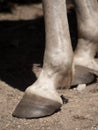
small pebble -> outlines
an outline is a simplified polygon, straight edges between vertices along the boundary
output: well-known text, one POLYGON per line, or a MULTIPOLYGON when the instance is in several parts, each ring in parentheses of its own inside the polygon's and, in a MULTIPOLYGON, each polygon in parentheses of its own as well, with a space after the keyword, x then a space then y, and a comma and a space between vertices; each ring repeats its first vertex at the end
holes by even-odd
POLYGON ((79 84, 77 87, 78 92, 79 91, 83 91, 86 87, 86 84, 79 84))

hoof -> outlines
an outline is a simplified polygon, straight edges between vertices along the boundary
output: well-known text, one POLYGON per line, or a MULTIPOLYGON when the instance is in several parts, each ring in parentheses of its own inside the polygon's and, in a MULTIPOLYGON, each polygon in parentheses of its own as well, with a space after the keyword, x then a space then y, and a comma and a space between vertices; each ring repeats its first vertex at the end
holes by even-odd
POLYGON ((73 77, 72 85, 70 86, 75 86, 79 84, 89 84, 95 81, 95 75, 90 72, 89 69, 86 68, 82 66, 76 66, 75 69, 75 73, 73 77))
POLYGON ((45 98, 37 95, 25 94, 20 102, 14 111, 12 115, 18 118, 29 118, 27 119, 35 118, 39 118, 51 115, 56 112, 60 110, 61 104, 58 102, 48 99, 45 98))

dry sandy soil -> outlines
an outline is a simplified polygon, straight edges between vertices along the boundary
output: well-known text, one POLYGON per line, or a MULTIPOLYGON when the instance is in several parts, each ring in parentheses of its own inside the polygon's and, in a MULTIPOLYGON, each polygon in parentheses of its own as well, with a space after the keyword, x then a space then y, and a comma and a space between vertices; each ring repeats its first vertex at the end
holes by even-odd
MULTIPOLYGON (((41 9, 41 5, 37 4, 30 4, 29 6, 25 5, 23 6, 19 6, 15 5, 13 13, 0 13, 0 130, 98 130, 98 83, 96 82, 92 84, 87 86, 84 90, 80 91, 76 89, 63 90, 59 90, 60 95, 64 96, 68 99, 68 103, 63 105, 60 111, 51 116, 43 118, 37 119, 19 119, 12 117, 12 113, 19 101, 21 99, 25 89, 35 81, 39 74, 42 66, 42 61, 44 49, 44 25, 43 14, 41 9)), ((73 11, 69 11, 68 17, 70 22, 71 30, 71 34, 73 43, 76 42, 76 36, 75 25, 75 20, 73 11)))

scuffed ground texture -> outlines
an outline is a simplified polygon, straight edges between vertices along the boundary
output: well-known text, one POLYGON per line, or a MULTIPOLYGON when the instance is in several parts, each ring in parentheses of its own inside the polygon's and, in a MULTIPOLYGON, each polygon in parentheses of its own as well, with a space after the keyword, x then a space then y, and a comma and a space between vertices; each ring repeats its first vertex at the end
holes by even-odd
MULTIPOLYGON (((34 82, 38 76, 40 72, 42 65, 42 61, 44 49, 44 23, 42 10, 41 5, 33 3, 29 5, 21 5, 21 6, 16 4, 14 7, 13 13, 0 13, 0 80, 0 130, 98 130, 98 85, 97 80, 94 84, 89 85, 83 90, 77 90, 77 88, 73 89, 65 90, 59 90, 59 94, 62 95, 68 99, 68 103, 63 105, 60 111, 49 117, 38 119, 29 119, 31 120, 23 119, 19 119, 12 117, 12 113, 18 103, 22 97, 24 92, 25 88, 34 82)), ((69 16, 70 24, 72 27, 71 33, 73 42, 76 42, 76 32, 74 32, 75 24, 75 19, 71 17, 74 15, 73 11, 69 11, 68 18, 69 16)))

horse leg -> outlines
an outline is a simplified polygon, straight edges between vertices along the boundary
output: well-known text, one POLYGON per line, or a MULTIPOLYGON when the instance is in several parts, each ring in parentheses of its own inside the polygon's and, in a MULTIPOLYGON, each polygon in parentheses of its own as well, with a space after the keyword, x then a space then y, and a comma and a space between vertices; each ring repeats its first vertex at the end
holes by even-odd
POLYGON ((67 79, 66 82, 66 87, 69 87, 71 83, 72 77, 72 70, 73 54, 70 38, 68 24, 66 10, 65 0, 43 0, 43 5, 45 21, 46 41, 46 46, 45 51, 43 64, 43 68, 41 73, 38 79, 34 84, 27 88, 24 95, 22 99, 16 108, 13 114, 13 116, 19 117, 22 118, 37 118, 46 116, 50 115, 59 110, 62 104, 62 100, 60 96, 58 94, 56 90, 61 84, 65 78, 67 79))
POLYGON ((76 49, 75 52, 74 60, 76 65, 80 65, 85 67, 89 69, 94 73, 96 74, 97 73, 98 75, 98 63, 96 58, 95 60, 96 51, 97 53, 98 39, 98 1, 96 0, 74 0, 74 2, 76 10, 78 26, 78 44, 76 49))

